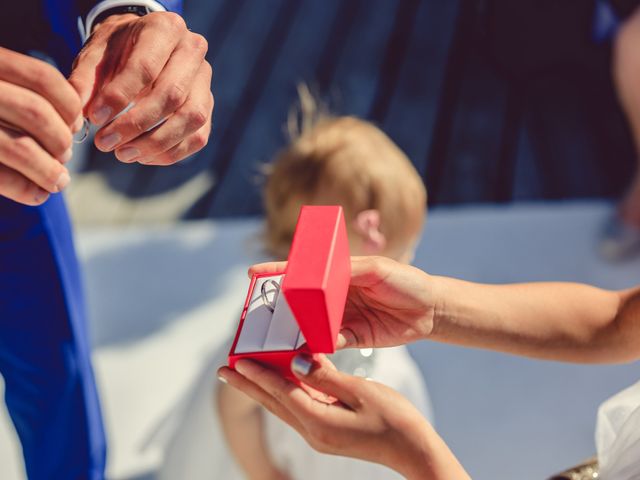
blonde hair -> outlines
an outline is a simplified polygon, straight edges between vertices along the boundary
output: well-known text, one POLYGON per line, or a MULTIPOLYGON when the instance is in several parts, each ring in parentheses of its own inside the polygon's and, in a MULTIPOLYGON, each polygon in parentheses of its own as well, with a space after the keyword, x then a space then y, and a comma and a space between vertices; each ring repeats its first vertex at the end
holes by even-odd
POLYGON ((305 204, 328 205, 337 204, 343 206, 348 229, 352 238, 353 223, 357 215, 364 210, 375 209, 380 212, 380 230, 387 239, 387 251, 405 247, 415 238, 422 227, 426 209, 426 190, 420 177, 408 158, 382 131, 370 123, 351 116, 333 117, 318 109, 310 96, 305 96, 308 90, 300 91, 302 122, 288 122, 292 142, 278 154, 268 169, 264 195, 266 218, 265 242, 267 250, 278 258, 285 258, 291 242, 300 207, 305 204))

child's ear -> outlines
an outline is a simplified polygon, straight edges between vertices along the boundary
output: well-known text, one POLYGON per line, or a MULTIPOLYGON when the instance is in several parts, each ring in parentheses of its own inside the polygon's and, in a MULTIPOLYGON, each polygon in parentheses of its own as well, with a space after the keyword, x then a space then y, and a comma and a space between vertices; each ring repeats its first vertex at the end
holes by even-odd
POLYGON ((353 222, 353 227, 355 231, 361 239, 363 244, 365 254, 378 254, 385 250, 386 244, 386 240, 385 236, 380 230, 380 222, 381 224, 380 212, 376 209, 370 209, 359 212, 353 222))

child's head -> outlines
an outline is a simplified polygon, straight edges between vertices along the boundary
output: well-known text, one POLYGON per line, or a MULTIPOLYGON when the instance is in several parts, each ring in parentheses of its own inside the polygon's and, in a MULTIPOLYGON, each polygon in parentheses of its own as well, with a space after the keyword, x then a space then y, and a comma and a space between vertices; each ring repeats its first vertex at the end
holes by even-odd
POLYGON ((264 195, 267 222, 266 233, 266 248, 278 258, 286 258, 292 239, 299 211, 302 205, 343 205, 352 255, 383 255, 405 262, 411 261, 413 250, 421 232, 426 212, 426 191, 420 176, 404 153, 380 130, 370 123, 353 117, 323 117, 305 129, 276 158, 270 167, 264 195))

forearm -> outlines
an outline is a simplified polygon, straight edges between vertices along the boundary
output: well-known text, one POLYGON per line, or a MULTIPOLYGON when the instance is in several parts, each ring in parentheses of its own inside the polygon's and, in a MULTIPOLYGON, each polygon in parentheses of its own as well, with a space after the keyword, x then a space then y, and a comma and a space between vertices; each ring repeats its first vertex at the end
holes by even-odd
POLYGON ((411 448, 404 448, 398 453, 397 466, 391 466, 409 480, 470 480, 470 477, 446 444, 431 425, 423 419, 418 426, 414 424, 412 428, 415 432, 411 448))
POLYGON ((585 285, 566 283, 540 283, 505 285, 483 285, 442 277, 430 277, 437 302, 431 339, 438 341, 495 350, 538 358, 585 363, 610 363, 631 361, 640 357, 640 324, 637 320, 638 311, 634 297, 640 289, 623 292, 612 292, 585 285))
POLYGON ((277 470, 272 463, 265 445, 263 422, 261 407, 258 403, 241 393, 223 385, 218 392, 218 411, 221 424, 231 453, 248 478, 252 480, 277 478, 277 470))

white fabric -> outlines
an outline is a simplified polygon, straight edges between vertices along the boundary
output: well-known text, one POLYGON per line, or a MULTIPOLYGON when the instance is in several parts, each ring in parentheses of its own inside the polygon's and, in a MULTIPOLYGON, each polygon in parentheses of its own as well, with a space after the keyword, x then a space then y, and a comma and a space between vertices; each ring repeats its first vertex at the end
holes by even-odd
POLYGON ((600 467, 600 478, 604 480, 640 480, 640 382, 639 382, 611 398, 602 404, 598 412, 598 417, 596 433, 596 442, 600 467))

